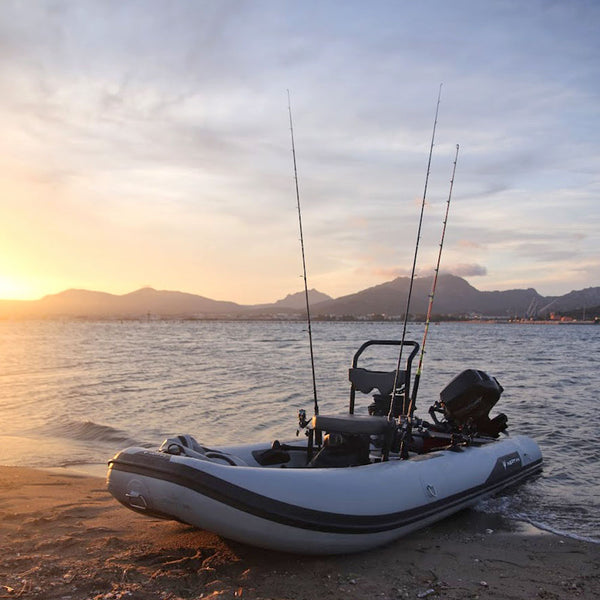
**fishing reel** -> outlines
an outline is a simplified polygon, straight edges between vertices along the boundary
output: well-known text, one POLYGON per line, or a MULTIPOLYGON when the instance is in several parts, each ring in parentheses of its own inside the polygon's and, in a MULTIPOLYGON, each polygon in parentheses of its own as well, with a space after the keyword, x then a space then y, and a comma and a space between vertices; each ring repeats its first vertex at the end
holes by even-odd
MULTIPOLYGON (((298 414, 298 428, 296 432, 296 436, 298 436, 300 432, 300 430, 304 430, 310 423, 310 422, 306 417, 306 410, 302 409, 299 409, 298 414)), ((310 433, 307 431, 304 432, 307 436, 310 433)))
POLYGON ((410 452, 422 453, 423 449, 423 436, 427 434, 428 423, 419 417, 402 415, 397 420, 397 424, 394 430, 393 436, 391 440, 390 451, 399 454, 402 459, 408 458, 410 452))

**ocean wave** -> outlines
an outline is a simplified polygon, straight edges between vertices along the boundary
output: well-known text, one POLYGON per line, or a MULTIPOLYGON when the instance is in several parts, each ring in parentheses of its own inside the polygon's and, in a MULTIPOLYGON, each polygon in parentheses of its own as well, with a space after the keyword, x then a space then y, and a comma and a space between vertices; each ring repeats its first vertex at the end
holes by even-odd
POLYGON ((580 541, 597 544, 600 544, 600 538, 586 536, 572 532, 566 531, 537 520, 524 517, 520 515, 516 515, 517 519, 524 521, 532 525, 538 529, 563 537, 580 541))
MULTIPOLYGON (((589 525, 593 529, 596 522, 592 515, 580 510, 581 514, 578 516, 578 520, 565 520, 565 515, 557 514, 550 507, 537 505, 534 515, 522 510, 522 501, 518 501, 518 493, 515 495, 497 496, 481 500, 474 506, 474 510, 488 514, 496 514, 513 521, 517 521, 529 524, 537 529, 563 537, 600 545, 600 538, 596 536, 594 531, 591 536, 577 531, 581 526, 589 525)), ((553 509, 561 512, 561 507, 557 506, 553 509)))
POLYGON ((136 445, 143 446, 148 446, 148 444, 132 438, 127 432, 110 426, 99 424, 89 420, 83 421, 70 421, 68 420, 49 423, 37 429, 36 433, 48 436, 67 439, 116 445, 119 447, 136 445))

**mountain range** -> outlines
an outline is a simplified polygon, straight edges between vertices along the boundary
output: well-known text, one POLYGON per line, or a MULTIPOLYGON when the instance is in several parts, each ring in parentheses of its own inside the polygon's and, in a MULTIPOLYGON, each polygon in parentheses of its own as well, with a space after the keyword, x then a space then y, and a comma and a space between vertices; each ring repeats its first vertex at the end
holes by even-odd
MULTIPOLYGON (((116 295, 103 292, 72 289, 31 301, 0 300, 0 318, 137 318, 144 317, 187 318, 269 318, 301 316, 305 311, 305 291, 292 294, 271 304, 247 305, 215 300, 198 295, 175 291, 160 291, 147 287, 124 295, 116 295)), ((458 276, 443 274, 438 277, 434 308, 434 315, 451 317, 466 316, 529 317, 544 317, 553 312, 580 310, 598 311, 600 304, 600 286, 571 292, 562 296, 543 297, 534 288, 499 291, 480 291, 458 276)), ((310 309, 313 316, 339 318, 347 317, 358 318, 372 315, 403 316, 410 282, 408 277, 400 277, 391 281, 334 299, 316 290, 309 290, 310 309)), ((421 277, 414 280, 410 314, 417 318, 426 314, 433 277, 421 277)), ((588 311, 588 317, 595 316, 588 311)))

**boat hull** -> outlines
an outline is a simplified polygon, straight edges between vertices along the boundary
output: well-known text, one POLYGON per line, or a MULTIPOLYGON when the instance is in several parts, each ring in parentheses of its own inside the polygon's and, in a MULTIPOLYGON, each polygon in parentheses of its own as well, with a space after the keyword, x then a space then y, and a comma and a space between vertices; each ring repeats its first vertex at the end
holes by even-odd
POLYGON ((405 460, 393 460, 361 466, 331 469, 263 467, 254 460, 256 452, 267 447, 259 444, 218 449, 222 454, 233 459, 236 464, 179 456, 137 448, 129 448, 119 453, 109 464, 108 487, 113 496, 128 508, 147 515, 178 520, 240 542, 275 550, 307 554, 335 554, 361 551, 386 543, 446 517, 539 473, 542 467, 542 457, 538 445, 528 437, 518 436, 481 445, 433 452, 405 460))

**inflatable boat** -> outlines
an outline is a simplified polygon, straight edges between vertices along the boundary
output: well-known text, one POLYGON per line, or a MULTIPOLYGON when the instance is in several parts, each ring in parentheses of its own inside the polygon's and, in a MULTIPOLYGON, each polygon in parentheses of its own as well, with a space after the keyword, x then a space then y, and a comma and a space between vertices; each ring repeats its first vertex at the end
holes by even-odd
POLYGON ((375 371, 358 367, 359 356, 370 346, 401 344, 391 340, 371 340, 362 345, 355 355, 349 372, 350 398, 348 413, 341 415, 316 414, 310 419, 300 410, 299 427, 306 434, 292 441, 259 443, 227 447, 210 447, 197 442, 190 434, 167 439, 157 451, 134 447, 121 451, 109 462, 108 487, 113 496, 126 507, 145 515, 181 521, 237 541, 269 549, 306 554, 334 554, 360 551, 384 544, 452 514, 540 473, 543 459, 536 441, 524 436, 508 437, 506 415, 488 416, 503 391, 497 380, 484 372, 471 369, 462 372, 444 388, 429 410, 430 422, 416 417, 408 408, 411 398, 411 363, 420 346, 415 342, 403 342, 412 348, 403 371, 375 371), (355 413, 356 393, 375 393, 365 414, 355 413))

